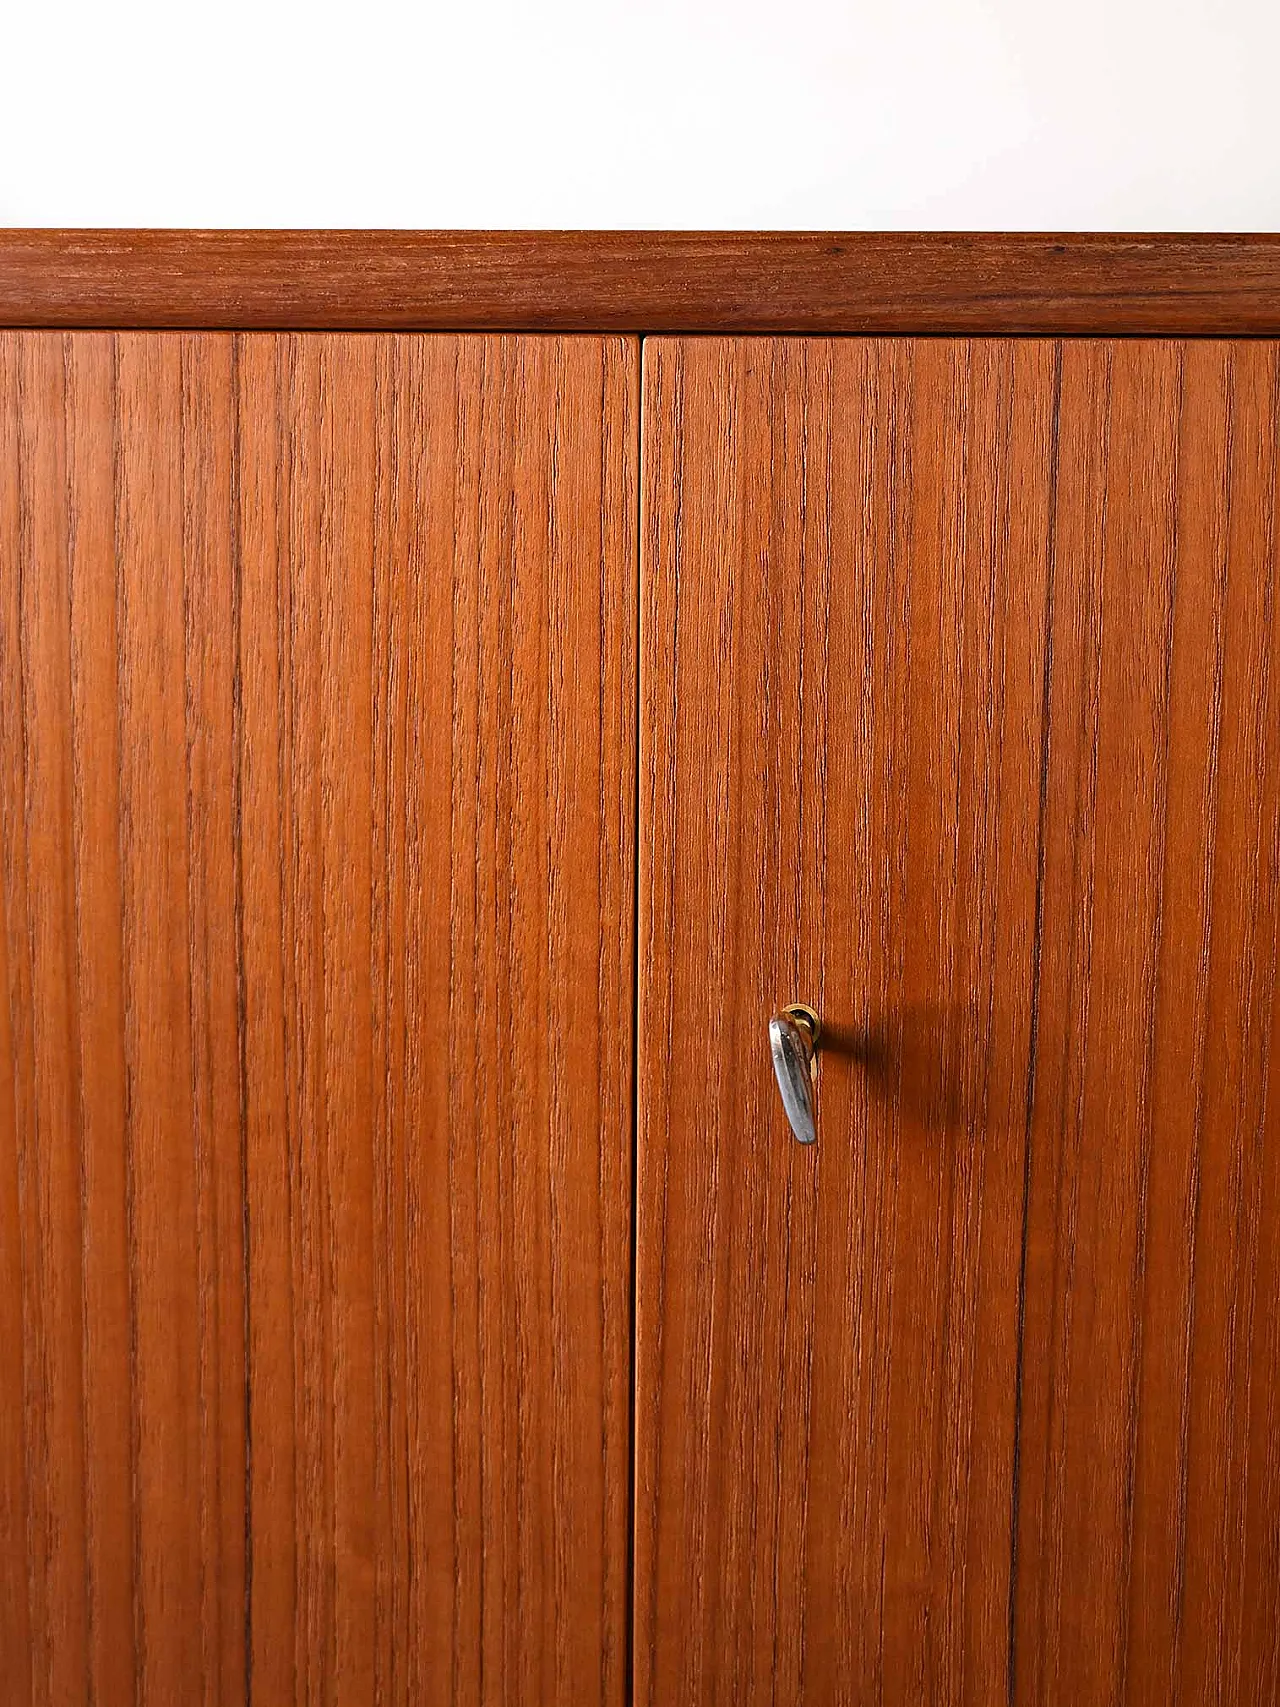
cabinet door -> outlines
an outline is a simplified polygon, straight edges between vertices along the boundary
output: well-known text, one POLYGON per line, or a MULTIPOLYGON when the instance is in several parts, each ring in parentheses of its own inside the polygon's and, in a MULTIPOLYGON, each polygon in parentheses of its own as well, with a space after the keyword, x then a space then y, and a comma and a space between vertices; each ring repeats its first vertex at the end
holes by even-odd
POLYGON ((4 922, 0 943, 0 1664, 6 1702, 184 1702, 285 1701, 621 1702, 624 1688, 629 1419, 636 342, 597 338, 21 334, 0 337, 0 733, 4 922))
POLYGON ((636 1699, 641 1705, 1269 1699, 1277 1686, 1280 1494, 1280 1094, 1275 989, 1280 848, 1280 626, 1276 619, 1277 349, 1264 343, 655 339, 645 344, 639 874, 636 1699), (792 1140, 772 1076, 766 1022, 795 999, 821 1014, 815 1145, 792 1140))

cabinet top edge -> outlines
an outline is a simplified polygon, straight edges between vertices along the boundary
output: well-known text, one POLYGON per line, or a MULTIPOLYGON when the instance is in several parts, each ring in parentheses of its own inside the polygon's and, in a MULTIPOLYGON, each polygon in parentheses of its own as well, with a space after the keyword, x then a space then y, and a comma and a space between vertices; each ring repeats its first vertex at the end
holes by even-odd
POLYGON ((0 230, 0 326, 14 328, 294 329, 786 334, 1280 336, 1280 234, 963 233, 606 231, 82 230, 0 230))

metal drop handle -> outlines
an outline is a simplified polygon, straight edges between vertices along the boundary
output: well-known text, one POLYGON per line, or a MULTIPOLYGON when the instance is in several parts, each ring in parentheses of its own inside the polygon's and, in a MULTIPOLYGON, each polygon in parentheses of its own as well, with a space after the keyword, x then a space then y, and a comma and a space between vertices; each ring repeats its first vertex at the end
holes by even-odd
POLYGON ((775 1074, 785 1113, 795 1137, 800 1143, 811 1144, 816 1140, 815 1110, 816 1050, 821 1028, 818 1016, 811 1007, 796 1003, 783 1008, 769 1021, 769 1040, 775 1074))

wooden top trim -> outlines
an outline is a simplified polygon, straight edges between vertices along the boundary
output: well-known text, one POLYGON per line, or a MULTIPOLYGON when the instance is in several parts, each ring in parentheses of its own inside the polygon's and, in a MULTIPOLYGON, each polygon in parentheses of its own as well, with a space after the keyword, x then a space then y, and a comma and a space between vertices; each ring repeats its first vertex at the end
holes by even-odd
POLYGON ((0 326, 99 327, 505 329, 658 332, 1280 335, 1280 235, 932 234, 883 233, 502 232, 63 230, 0 231, 0 326))

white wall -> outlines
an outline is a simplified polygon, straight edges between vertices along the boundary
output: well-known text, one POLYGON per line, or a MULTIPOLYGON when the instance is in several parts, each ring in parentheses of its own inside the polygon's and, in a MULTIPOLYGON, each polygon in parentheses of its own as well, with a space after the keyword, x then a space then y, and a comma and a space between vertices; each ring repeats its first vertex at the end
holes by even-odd
POLYGON ((320 0, 7 0, 0 16, 0 224, 341 226, 1280 229, 1280 0, 1080 0, 1053 8, 1032 0, 479 0, 453 5, 320 0))

